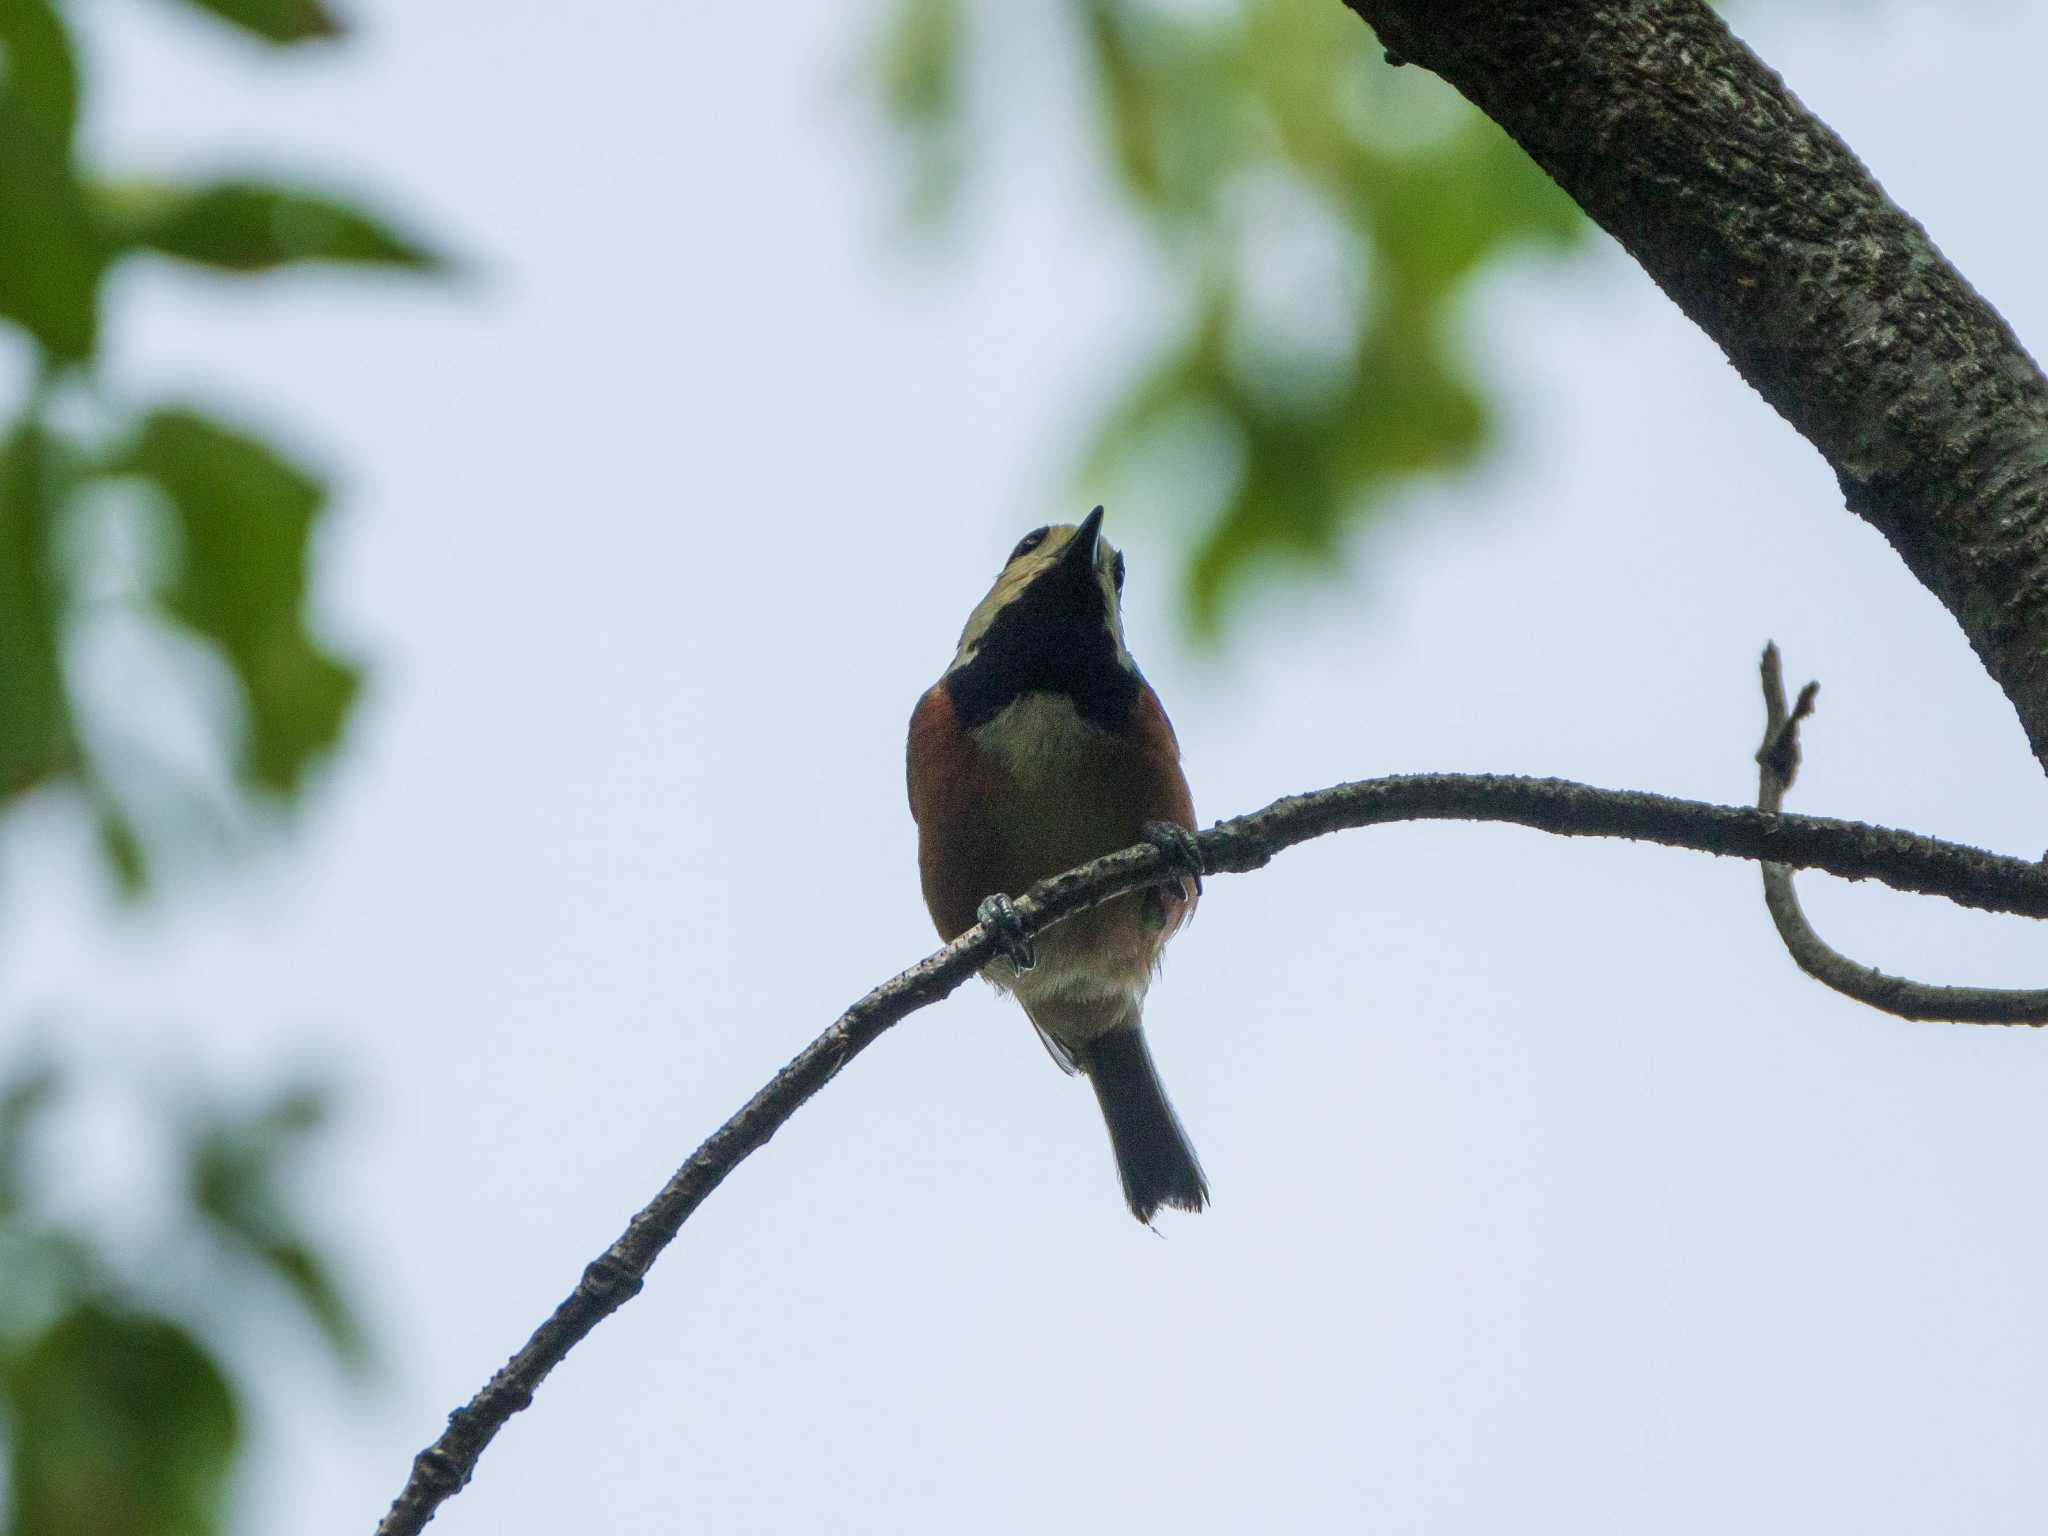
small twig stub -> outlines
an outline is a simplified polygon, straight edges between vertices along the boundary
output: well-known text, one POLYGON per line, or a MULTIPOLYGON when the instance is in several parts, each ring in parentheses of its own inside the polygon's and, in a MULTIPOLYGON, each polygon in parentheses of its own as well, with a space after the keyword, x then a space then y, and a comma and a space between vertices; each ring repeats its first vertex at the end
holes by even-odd
MULTIPOLYGON (((1935 985, 1895 976, 1852 960, 1826 944, 1806 917, 1795 890, 1792 867, 1769 859, 1760 865, 1767 910, 1787 951, 1803 972, 1831 989, 1875 1009, 1916 1021, 2040 1026, 2048 1023, 2048 991, 1935 985)), ((1800 766, 1799 724, 1812 714, 1819 684, 1808 682, 1789 711, 1786 704, 1778 647, 1770 642, 1763 652, 1760 675, 1766 712, 1765 734, 1755 756, 1759 766, 1758 810, 1776 816, 1800 766)))

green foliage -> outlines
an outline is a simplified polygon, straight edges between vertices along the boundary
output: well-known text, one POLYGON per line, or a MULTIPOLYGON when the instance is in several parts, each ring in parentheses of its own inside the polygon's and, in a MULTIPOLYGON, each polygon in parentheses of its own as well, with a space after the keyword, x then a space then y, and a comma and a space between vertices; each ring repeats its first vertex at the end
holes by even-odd
POLYGON ((78 108, 78 75, 67 32, 48 0, 0 0, 0 43, 7 51, 7 98, 26 119, 34 124, 64 153, 68 155, 78 108))
MULTIPOLYGON (((33 358, 33 380, 19 400, 0 403, 0 817, 32 794, 66 796, 93 820, 106 865, 124 892, 143 895, 197 793, 168 779, 149 744, 101 729, 72 660, 102 623, 160 636, 183 663, 196 648, 217 662, 240 706, 218 731, 219 811, 290 805, 343 735, 360 676, 310 625, 311 553, 326 487, 271 443, 200 408, 115 401, 98 384, 104 283, 121 263, 168 258, 229 275, 333 262, 404 274, 440 271, 440 258, 375 214, 299 187, 224 178, 189 186, 101 175, 77 162, 80 70, 64 11, 49 0, 0 0, 0 321, 33 358), (160 546, 140 568, 120 539, 100 537, 110 516, 160 546)), ((365 1334, 302 1212, 292 1171, 325 1118, 325 1098, 302 1087, 250 1108, 208 1102, 155 1106, 184 1169, 183 1199, 145 1234, 110 1233, 65 1212, 37 1155, 43 1125, 68 1107, 64 1081, 44 1057, 25 1053, 0 1071, 0 1432, 4 1432, 6 1536, 210 1536, 223 1530, 239 1433, 238 1393, 217 1333, 282 1298, 340 1364, 360 1371, 369 1358, 365 1334)), ((336 34, 340 27, 317 0, 189 0, 248 34, 279 46, 336 34)))
POLYGON ((442 268, 442 259, 415 241, 396 232, 375 217, 335 200, 293 189, 238 179, 192 188, 153 182, 118 183, 97 189, 100 215, 122 245, 156 251, 185 261, 230 272, 260 272, 298 263, 320 262, 386 266, 431 273, 442 268))
POLYGON ((292 1166, 327 1112, 318 1090, 298 1086, 248 1110, 210 1103, 159 1112, 187 1166, 186 1209, 171 1212, 171 1226, 203 1239, 195 1253, 136 1263, 141 1244, 115 1243, 67 1224, 49 1195, 49 1171, 34 1157, 40 1124, 62 1105, 64 1082, 47 1061, 31 1057, 0 1089, 0 1413, 6 1428, 8 1536, 208 1536, 226 1529, 228 1481, 240 1442, 238 1392, 206 1330, 179 1315, 231 1320, 247 1315, 265 1286, 293 1301, 342 1365, 362 1367, 367 1349, 355 1315, 293 1216, 287 1185, 292 1166))
POLYGON ((50 457, 45 437, 32 422, 22 422, 0 452, 0 801, 75 767, 76 758, 58 642, 58 619, 65 600, 50 550, 55 497, 52 493, 50 457))
POLYGON ((27 1197, 27 1182, 23 1168, 25 1147, 39 1115, 53 1102, 61 1082, 54 1066, 43 1058, 32 1056, 21 1063, 14 1076, 0 1087, 0 1222, 11 1220, 22 1210, 27 1197))
MULTIPOLYGON (((217 656, 235 683, 241 707, 220 741, 228 793, 249 805, 288 803, 343 734, 360 678, 310 627, 308 551, 325 498, 319 481, 257 435, 188 407, 134 410, 100 397, 94 373, 104 279, 122 262, 166 257, 233 275, 333 262, 405 274, 442 271, 441 258, 373 212, 291 185, 231 179, 188 185, 87 174, 73 158, 81 80, 65 17, 47 0, 0 0, 0 320, 21 331, 38 356, 38 384, 0 435, 0 810, 36 788, 68 786, 95 823, 107 867, 123 890, 138 895, 192 816, 167 810, 208 800, 187 785, 137 799, 137 777, 169 778, 143 742, 102 743, 88 728, 67 659, 89 625, 109 617, 102 573, 69 553, 95 546, 77 536, 88 503, 111 484, 155 495, 169 509, 175 567, 162 587, 122 596, 172 622, 217 656), (83 417, 97 423, 91 435, 53 425, 83 417)), ((203 0, 203 8, 279 45, 336 33, 333 17, 311 0, 203 0)), ((210 813, 233 812, 213 795, 210 813)))
POLYGON ((187 0, 191 4, 272 43, 287 44, 340 35, 344 29, 331 12, 315 0, 187 0))
POLYGON ((358 684, 357 673, 310 636, 303 621, 308 572, 308 543, 324 498, 324 488, 266 444, 188 410, 164 410, 147 417, 133 446, 112 463, 113 472, 140 476, 160 491, 173 511, 181 548, 174 577, 160 598, 167 613, 216 646, 240 683, 247 716, 236 764, 246 782, 285 794, 296 789, 308 765, 337 742, 358 684))
POLYGON ((914 218, 927 219, 940 214, 950 203, 957 186, 961 155, 961 70, 964 48, 962 0, 904 0, 883 40, 878 59, 880 82, 889 112, 904 135, 914 166, 911 208, 914 218))
POLYGON ((369 1344, 331 1269, 299 1221, 286 1181, 303 1149, 329 1116, 327 1094, 314 1085, 300 1085, 246 1114, 219 1109, 189 1118, 185 1133, 185 1163, 191 1203, 227 1247, 255 1261, 289 1292, 322 1335, 337 1361, 361 1370, 369 1363, 369 1344))
MULTIPOLYGON (((1569 247, 1586 229, 1578 210, 1493 125, 1429 77, 1385 65, 1367 28, 1330 0, 1253 0, 1192 10, 1127 0, 1073 0, 1074 31, 1096 87, 1104 158, 1129 210, 1154 231, 1184 290, 1185 327, 1138 375, 1085 454, 1086 499, 1103 499, 1101 482, 1190 431, 1234 472, 1191 544, 1185 596, 1196 633, 1215 634, 1233 592, 1258 565, 1276 557, 1316 568, 1335 561, 1348 530, 1381 511, 1405 482, 1469 466, 1489 441, 1490 409, 1457 341, 1463 302, 1487 264, 1523 246, 1569 247), (1319 252, 1305 274, 1288 242, 1319 252)), ((892 61, 944 56, 943 88, 905 89, 923 75, 897 66, 884 97, 915 145, 959 141, 962 23, 955 7, 901 0, 890 28, 892 61)))
POLYGON ((104 243, 92 225, 71 159, 78 100, 77 68, 63 23, 47 0, 0 0, 0 45, 5 47, 6 73, 0 89, 0 263, 0 317, 23 327, 50 358, 67 362, 89 356, 96 342, 98 286, 108 258, 104 243))
POLYGON ((168 1321, 83 1302, 50 1327, 22 1357, 10 1363, 12 1531, 20 1536, 196 1536, 222 1527, 227 1479, 237 1441, 238 1416, 230 1385, 205 1348, 185 1330, 168 1321))

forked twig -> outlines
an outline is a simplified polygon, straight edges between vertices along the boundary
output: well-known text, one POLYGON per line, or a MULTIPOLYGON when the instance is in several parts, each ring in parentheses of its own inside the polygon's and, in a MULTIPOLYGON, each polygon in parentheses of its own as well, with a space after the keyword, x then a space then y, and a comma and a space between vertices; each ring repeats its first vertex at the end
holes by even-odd
MULTIPOLYGON (((2041 1026, 2048 1023, 2048 990, 1986 988, 1927 984, 1895 976, 1846 958, 1823 941, 1804 914, 1794 889, 1792 867, 1766 860, 1760 865, 1767 908, 1786 948, 1803 971, 1826 986, 1868 1006, 1908 1019, 1965 1023, 2041 1026)), ((1768 721, 1756 758, 1759 767, 1758 810, 1776 816, 1797 774, 1800 759, 1799 724, 1812 713, 1819 684, 1808 681, 1788 711, 1778 649, 1773 642, 1766 645, 1759 668, 1768 721)))

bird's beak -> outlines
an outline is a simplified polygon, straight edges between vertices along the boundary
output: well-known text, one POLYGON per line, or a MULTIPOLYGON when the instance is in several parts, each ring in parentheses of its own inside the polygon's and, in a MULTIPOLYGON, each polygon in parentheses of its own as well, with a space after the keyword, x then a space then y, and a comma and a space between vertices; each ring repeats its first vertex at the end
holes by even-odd
POLYGON ((1077 574, 1085 574, 1091 577, 1094 571, 1099 533, 1105 509, 1098 505, 1082 521, 1066 547, 1061 553, 1061 563, 1067 569, 1077 574))

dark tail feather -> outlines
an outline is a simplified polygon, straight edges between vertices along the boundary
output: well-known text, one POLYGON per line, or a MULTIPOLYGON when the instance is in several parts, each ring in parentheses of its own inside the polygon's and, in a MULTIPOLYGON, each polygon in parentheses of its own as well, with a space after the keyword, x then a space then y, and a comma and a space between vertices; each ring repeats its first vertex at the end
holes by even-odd
POLYGON ((1096 1036, 1081 1053, 1080 1064, 1092 1083, 1105 1118, 1129 1207, 1139 1221, 1149 1223, 1161 1205, 1197 1212, 1207 1204, 1208 1188, 1197 1158, 1168 1101, 1136 1019, 1096 1036))

